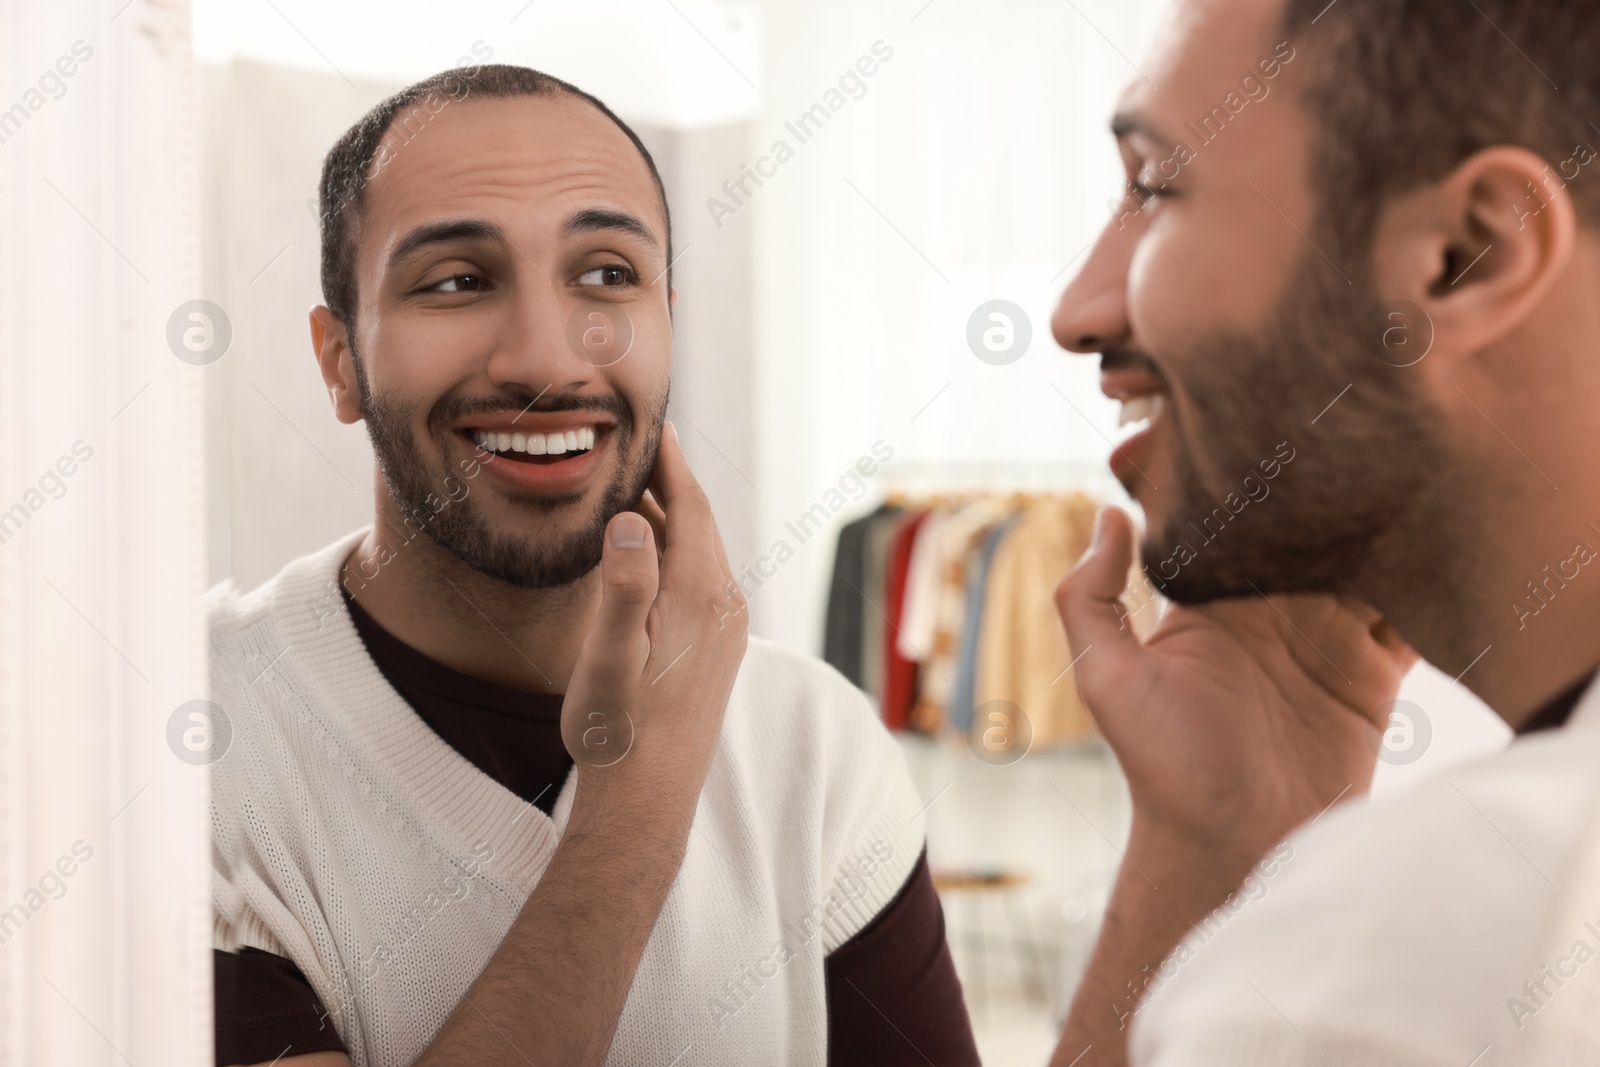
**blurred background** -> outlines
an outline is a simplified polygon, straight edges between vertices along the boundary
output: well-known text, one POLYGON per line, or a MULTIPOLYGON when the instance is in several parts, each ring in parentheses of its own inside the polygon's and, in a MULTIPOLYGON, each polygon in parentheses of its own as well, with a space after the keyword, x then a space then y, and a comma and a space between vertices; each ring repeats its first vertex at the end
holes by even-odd
MULTIPOLYGON (((534 66, 596 94, 639 131, 657 159, 672 204, 678 297, 671 410, 751 604, 754 633, 828 658, 864 687, 904 745, 926 805, 923 813, 952 943, 986 1062, 1043 1063, 1095 932, 1128 827, 1126 792, 1114 762, 1070 697, 990 744, 993 707, 1013 696, 981 675, 961 706, 983 648, 952 652, 976 622, 1026 633, 1082 539, 1046 544, 1029 603, 998 607, 976 574, 984 536, 1012 515, 1127 499, 1105 471, 1119 412, 1099 391, 1097 361, 1064 356, 1048 335, 1050 310, 1119 196, 1123 176, 1106 123, 1161 13, 1156 0, 622 0, 600 5, 518 0, 442 5, 401 0, 194 0, 191 5, 117 0, 26 37, 2 34, 18 91, 77 36, 100 42, 76 90, 0 149, 4 180, 27 185, 36 230, 66 233, 109 272, 123 269, 84 223, 130 265, 148 261, 133 221, 147 201, 117 194, 113 176, 48 191, 20 159, 59 138, 101 136, 135 159, 140 145, 195 181, 162 194, 198 209, 166 238, 198 253, 194 277, 159 278, 154 330, 180 298, 204 298, 224 311, 232 336, 223 358, 185 371, 195 441, 148 445, 188 465, 189 510, 193 544, 166 551, 247 588, 371 518, 374 468, 364 429, 335 421, 312 359, 305 314, 320 299, 315 195, 322 154, 368 108, 404 84, 448 67, 493 61, 534 66), (125 101, 137 49, 168 78, 166 94, 125 101), (794 153, 736 199, 728 189, 781 139, 794 153), (788 127, 821 102, 830 116, 801 143, 788 127), (185 118, 184 131, 147 130, 164 108, 185 118), (861 457, 884 458, 869 475, 850 476, 861 457), (869 55, 875 73, 841 83, 869 55)), ((1504 741, 1504 728, 1451 679, 1420 666, 1402 694, 1426 713, 1430 735, 1419 758, 1381 763, 1377 789, 1395 788, 1504 741)), ((126 1049, 129 1001, 111 988, 82 989, 72 1011, 126 1049)), ((13 786, 7 868, 19 881, 49 849, 17 813, 34 793, 13 786)), ((30 927, 31 945, 0 945, 3 1003, 24 1003, 24 959, 40 960, 48 944, 30 927)), ((91 488, 25 530, 38 544, 95 515, 91 488)), ((87 363, 72 388, 100 389, 107 416, 150 375, 118 369, 101 388, 87 363)), ((1070 658, 1046 642, 1044 681, 1070 693, 1070 658)), ((991 577, 1029 573, 995 543, 991 577)), ((35 463, 23 449, 3 468, 20 482, 35 463)), ((43 743, 23 737, 8 751, 15 768, 43 743)), ((82 174, 116 164, 85 149, 82 174)), ((25 557, 7 546, 0 571, 25 557)))

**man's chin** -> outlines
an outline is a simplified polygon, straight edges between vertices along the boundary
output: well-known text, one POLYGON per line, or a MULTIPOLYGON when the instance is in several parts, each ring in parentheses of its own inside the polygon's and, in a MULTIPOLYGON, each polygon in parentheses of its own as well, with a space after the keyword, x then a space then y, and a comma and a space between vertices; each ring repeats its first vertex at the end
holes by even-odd
POLYGON ((1149 528, 1163 531, 1159 536, 1148 536, 1141 542, 1141 569, 1158 592, 1169 601, 1180 604, 1197 605, 1225 599, 1256 595, 1261 582, 1231 561, 1207 552, 1208 544, 1193 536, 1184 537, 1153 522, 1149 528))
POLYGON ((547 544, 535 546, 513 538, 502 538, 469 554, 457 552, 458 557, 484 575, 520 589, 558 588, 576 583, 592 572, 600 564, 601 552, 599 538, 553 546, 547 544))
POLYGON ((600 563, 605 525, 591 509, 579 515, 540 514, 526 517, 487 516, 463 510, 432 527, 433 539, 449 553, 478 573, 519 589, 554 588, 573 584, 588 575, 600 563))

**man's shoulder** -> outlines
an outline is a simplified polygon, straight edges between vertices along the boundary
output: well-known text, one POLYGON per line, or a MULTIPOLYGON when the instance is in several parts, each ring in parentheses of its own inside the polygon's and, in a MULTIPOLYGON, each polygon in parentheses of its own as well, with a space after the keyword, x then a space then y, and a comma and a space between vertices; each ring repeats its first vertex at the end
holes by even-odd
POLYGON ((823 739, 843 739, 856 742, 879 741, 892 745, 892 739, 864 693, 833 667, 818 658, 772 640, 750 636, 730 702, 730 711, 737 705, 743 712, 728 723, 731 728, 767 734, 802 735, 823 739))
POLYGON ((1403 792, 1344 805, 1290 836, 1226 906, 1207 918, 1165 964, 1138 1028, 1139 1062, 1162 1064, 1185 1042, 1227 1042, 1230 1034, 1279 1035, 1283 1018, 1295 1019, 1325 1054, 1345 1040, 1376 1040, 1375 1049, 1414 1048, 1417 1063, 1449 1062, 1463 1048, 1466 1063, 1489 1042, 1506 1040, 1507 1000, 1540 971, 1539 953, 1551 938, 1582 933, 1549 929, 1563 902, 1559 886, 1593 856, 1600 787, 1592 768, 1600 757, 1600 731, 1593 723, 1520 740, 1497 755, 1450 770, 1403 792), (1339 1027, 1352 1018, 1365 1020, 1359 1032, 1339 1027))
POLYGON ((256 626, 275 611, 294 617, 299 609, 315 624, 320 612, 339 609, 341 601, 336 580, 339 565, 354 544, 366 532, 364 528, 349 533, 321 548, 289 561, 276 574, 250 589, 242 589, 233 577, 221 580, 207 591, 204 600, 214 656, 226 646, 229 637, 256 626))
POLYGON ((816 698, 832 697, 866 705, 865 695, 835 668, 814 655, 802 652, 778 641, 751 635, 747 640, 747 649, 740 673, 741 683, 747 679, 759 693, 768 694, 777 691, 793 691, 797 697, 809 696, 816 698))
POLYGON ((822 893, 860 869, 874 872, 862 896, 839 903, 840 910, 827 921, 822 945, 830 953, 870 922, 904 884, 923 848, 922 828, 915 818, 921 802, 902 752, 863 692, 827 663, 772 641, 751 637, 729 702, 717 767, 706 791, 748 820, 768 826, 773 833, 758 836, 778 844, 778 854, 762 861, 822 893))
POLYGON ((751 637, 724 720, 722 751, 765 803, 812 794, 828 809, 864 812, 906 808, 904 817, 909 820, 916 810, 916 794, 901 750, 864 693, 835 669, 819 659, 773 641, 751 637), (789 784, 783 789, 771 788, 781 781, 789 784))
POLYGON ((1600 729, 1592 724, 1522 738, 1499 753, 1439 773, 1421 784, 1331 812, 1325 826, 1309 826, 1289 839, 1310 855, 1323 857, 1317 862, 1349 869, 1353 875, 1399 883, 1448 885, 1456 872, 1471 866, 1480 873, 1470 881, 1482 892, 1545 873, 1558 880, 1561 866, 1570 863, 1600 796, 1600 777, 1592 772, 1600 753, 1600 729), (1493 844, 1505 851, 1491 863, 1484 863, 1493 844))

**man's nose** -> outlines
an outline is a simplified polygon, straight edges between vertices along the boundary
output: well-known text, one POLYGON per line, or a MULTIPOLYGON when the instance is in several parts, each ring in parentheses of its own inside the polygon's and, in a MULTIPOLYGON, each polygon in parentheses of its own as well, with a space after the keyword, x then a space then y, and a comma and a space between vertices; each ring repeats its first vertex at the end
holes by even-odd
POLYGON ((582 311, 579 301, 564 298, 560 288, 536 277, 531 284, 519 287, 513 309, 490 361, 489 374, 499 384, 515 384, 553 392, 580 387, 593 380, 596 373, 595 362, 582 358, 582 353, 574 349, 572 319, 582 311))
POLYGON ((1100 233, 1080 270, 1063 291, 1051 319, 1052 334, 1059 345, 1070 352, 1091 354, 1128 344, 1130 332, 1127 311, 1127 278, 1134 245, 1131 233, 1117 220, 1112 220, 1100 233))

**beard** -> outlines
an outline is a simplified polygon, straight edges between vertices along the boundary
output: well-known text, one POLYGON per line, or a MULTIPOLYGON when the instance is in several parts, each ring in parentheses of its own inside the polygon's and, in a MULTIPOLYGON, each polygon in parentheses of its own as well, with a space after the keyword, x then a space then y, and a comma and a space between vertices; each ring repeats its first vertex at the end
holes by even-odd
POLYGON ((574 583, 592 571, 602 560, 604 531, 614 515, 638 506, 656 462, 667 401, 667 388, 640 420, 620 396, 558 396, 530 406, 531 396, 445 397, 432 406, 425 423, 438 457, 450 455, 455 426, 469 416, 509 413, 590 410, 607 413, 616 420, 610 435, 618 463, 617 470, 590 513, 562 522, 559 515, 582 501, 582 493, 558 497, 505 498, 521 519, 513 529, 497 529, 471 493, 468 475, 426 455, 418 442, 415 416, 422 405, 393 393, 372 394, 360 361, 352 350, 362 410, 375 456, 389 493, 404 520, 474 570, 518 588, 552 588, 574 583))
POLYGON ((1317 256, 1307 255, 1293 273, 1284 296, 1259 337, 1232 332, 1202 339, 1171 364, 1193 371, 1181 390, 1190 403, 1184 417, 1171 397, 1168 404, 1176 444, 1176 503, 1159 529, 1150 529, 1142 546, 1147 574, 1167 598, 1181 604, 1271 593, 1359 593, 1380 569, 1394 574, 1408 563, 1397 557, 1410 548, 1413 577, 1440 564, 1415 558, 1428 530, 1462 506, 1440 415, 1424 397, 1421 373, 1413 366, 1401 366, 1384 344, 1384 308, 1366 274, 1347 285, 1317 256))

